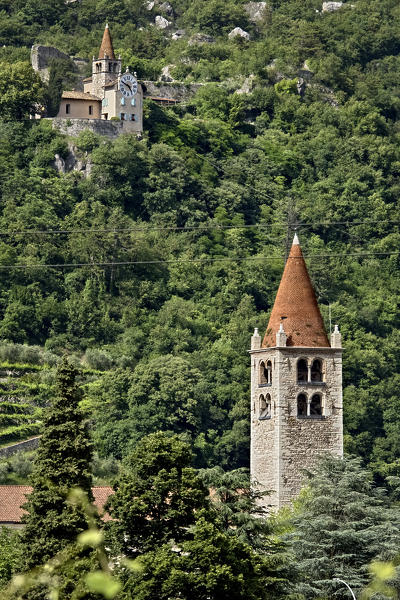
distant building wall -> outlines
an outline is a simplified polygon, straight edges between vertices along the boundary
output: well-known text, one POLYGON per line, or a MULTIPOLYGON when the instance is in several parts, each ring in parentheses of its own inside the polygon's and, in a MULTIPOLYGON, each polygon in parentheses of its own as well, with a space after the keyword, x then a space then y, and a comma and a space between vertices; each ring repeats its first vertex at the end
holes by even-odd
POLYGON ((193 84, 174 82, 157 82, 145 80, 142 83, 144 87, 144 97, 159 97, 179 101, 184 101, 193 97, 204 84, 193 84))
POLYGON ((141 86, 139 84, 137 93, 132 98, 124 98, 120 91, 108 90, 105 93, 105 98, 103 99, 102 114, 104 119, 107 114, 107 119, 111 119, 113 117, 117 117, 130 123, 131 130, 141 133, 143 131, 142 114, 143 94, 141 86))
POLYGON ((86 119, 101 119, 101 102, 93 100, 73 99, 61 99, 58 117, 86 119), (69 112, 66 111, 69 106, 69 112), (90 114, 90 106, 91 110, 92 114, 90 114))

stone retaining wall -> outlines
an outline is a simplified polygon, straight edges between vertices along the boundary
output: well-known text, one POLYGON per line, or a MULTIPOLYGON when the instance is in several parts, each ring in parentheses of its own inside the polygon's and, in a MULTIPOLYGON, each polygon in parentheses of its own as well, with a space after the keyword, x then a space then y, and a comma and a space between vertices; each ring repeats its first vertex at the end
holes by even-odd
POLYGON ((36 436, 36 437, 16 443, 6 447, 0 448, 0 458, 6 458, 18 452, 23 451, 36 449, 38 445, 41 436, 36 436))
POLYGON ((83 131, 87 129, 98 135, 105 136, 111 138, 115 138, 124 133, 136 133, 138 136, 142 134, 136 130, 137 124, 126 121, 115 121, 99 119, 79 119, 59 118, 55 118, 51 119, 53 128, 58 130, 62 133, 69 136, 76 137, 83 131))

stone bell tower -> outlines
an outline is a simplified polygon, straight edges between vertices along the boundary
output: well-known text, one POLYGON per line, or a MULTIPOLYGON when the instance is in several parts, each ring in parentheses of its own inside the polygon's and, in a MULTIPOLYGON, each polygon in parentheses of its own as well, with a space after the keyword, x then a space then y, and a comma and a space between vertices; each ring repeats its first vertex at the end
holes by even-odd
POLYGON ((121 74, 121 58, 116 59, 114 52, 111 36, 108 24, 106 24, 103 36, 98 58, 93 57, 92 66, 92 76, 91 93, 100 98, 104 98, 104 91, 107 85, 115 83, 115 82, 121 74))
POLYGON ((298 240, 295 235, 263 341, 256 329, 251 339, 251 476, 254 485, 271 493, 265 497, 265 505, 275 510, 291 503, 300 491, 303 477, 303 470, 312 468, 320 455, 326 453, 343 456, 342 395, 342 359, 341 336, 336 325, 329 343, 315 295, 298 240))

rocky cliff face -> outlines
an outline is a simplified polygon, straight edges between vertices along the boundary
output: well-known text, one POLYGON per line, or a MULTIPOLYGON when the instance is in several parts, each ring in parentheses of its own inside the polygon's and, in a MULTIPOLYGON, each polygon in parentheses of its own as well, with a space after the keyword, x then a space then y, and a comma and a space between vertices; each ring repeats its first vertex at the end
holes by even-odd
POLYGON ((59 59, 71 61, 74 65, 77 74, 82 72, 82 76, 77 80, 76 89, 83 91, 83 84, 81 80, 88 64, 88 60, 77 57, 71 57, 54 47, 35 44, 31 49, 31 61, 32 67, 39 75, 43 81, 48 82, 49 78, 49 71, 52 60, 59 59))
POLYGON ((55 59, 59 59, 70 60, 70 57, 56 48, 55 47, 45 46, 35 44, 32 46, 31 53, 31 60, 32 68, 38 73, 42 80, 47 82, 49 78, 49 68, 51 61, 55 59))
POLYGON ((203 84, 187 84, 175 82, 170 83, 166 82, 161 82, 147 81, 141 81, 144 91, 144 97, 161 97, 179 101, 183 101, 190 98, 195 95, 198 90, 203 84))

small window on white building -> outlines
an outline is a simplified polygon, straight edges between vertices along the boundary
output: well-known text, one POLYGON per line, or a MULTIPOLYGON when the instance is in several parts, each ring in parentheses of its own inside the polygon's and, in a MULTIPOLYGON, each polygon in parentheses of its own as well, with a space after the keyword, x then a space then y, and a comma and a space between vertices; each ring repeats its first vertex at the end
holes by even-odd
POLYGON ((133 98, 131 100, 131 106, 136 106, 136 100, 137 99, 133 98))
POLYGON ((102 103, 102 104, 104 107, 108 106, 108 98, 103 98, 102 103))

